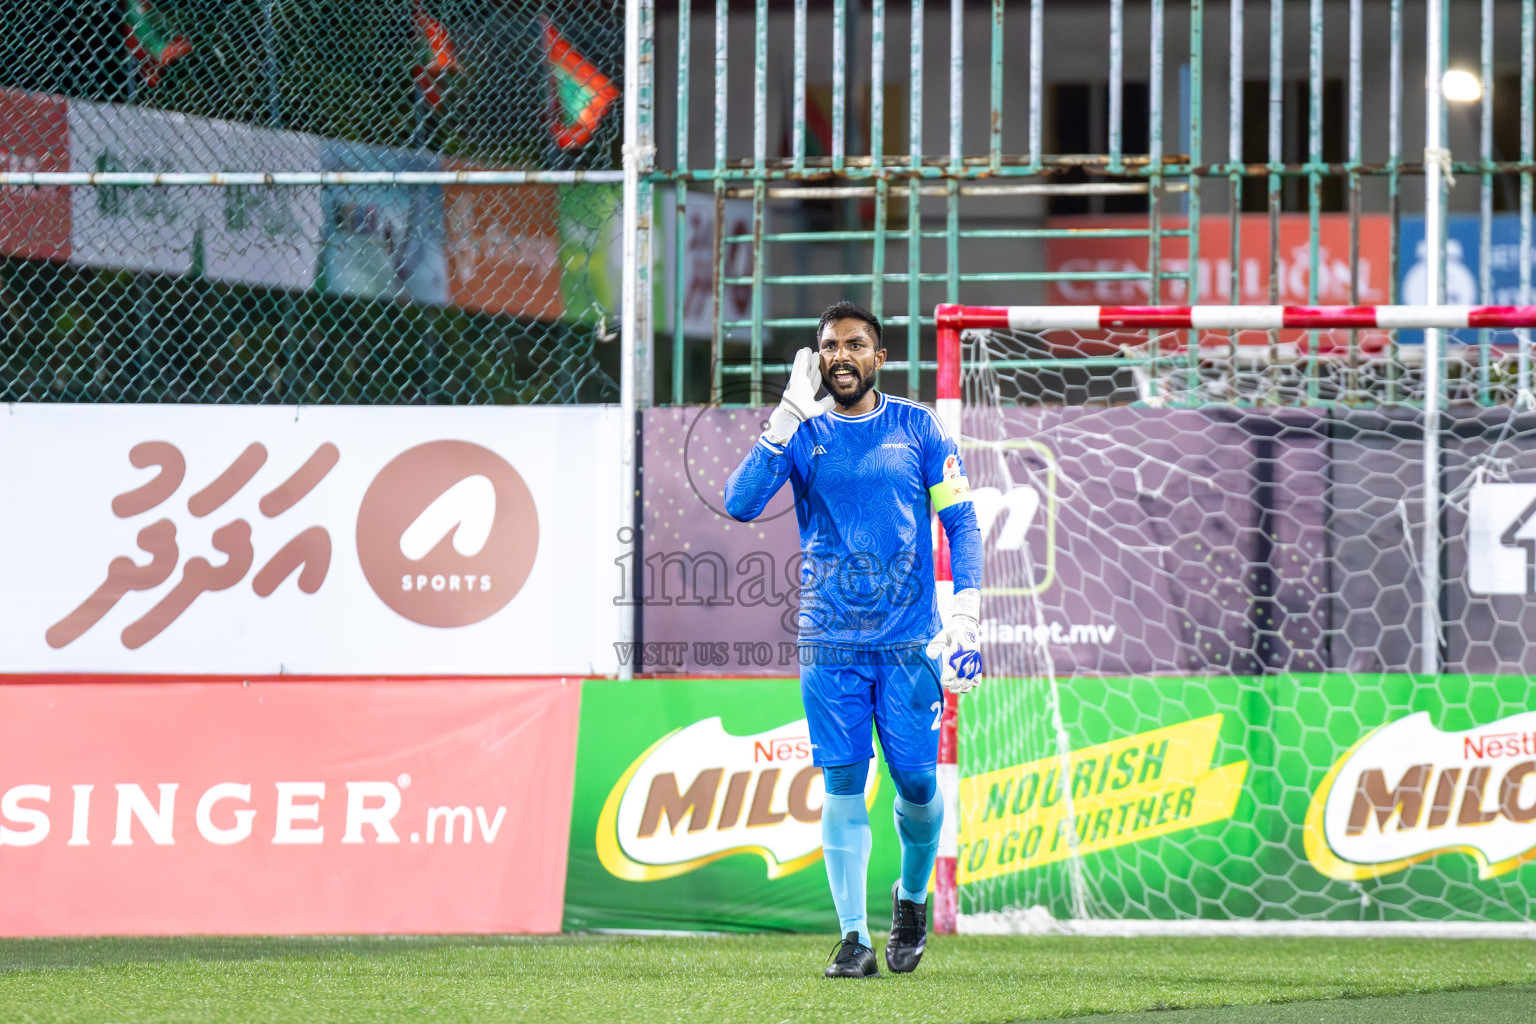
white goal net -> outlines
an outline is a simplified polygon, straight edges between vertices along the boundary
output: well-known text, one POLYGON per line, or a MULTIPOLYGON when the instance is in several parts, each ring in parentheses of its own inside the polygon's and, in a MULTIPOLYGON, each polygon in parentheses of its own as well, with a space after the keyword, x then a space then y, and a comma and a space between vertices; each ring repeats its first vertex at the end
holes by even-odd
POLYGON ((941 308, 941 406, 948 360, 958 353, 959 430, 986 551, 982 633, 988 681, 958 706, 958 832, 950 845, 960 931, 1316 927, 1529 930, 1536 852, 1536 628, 1536 413, 1528 411, 1529 348, 1522 336, 1536 310, 1381 307, 1368 310, 1126 310, 941 308), (1487 331, 1429 338, 1451 356, 1426 361, 1420 329, 1487 325, 1487 331))

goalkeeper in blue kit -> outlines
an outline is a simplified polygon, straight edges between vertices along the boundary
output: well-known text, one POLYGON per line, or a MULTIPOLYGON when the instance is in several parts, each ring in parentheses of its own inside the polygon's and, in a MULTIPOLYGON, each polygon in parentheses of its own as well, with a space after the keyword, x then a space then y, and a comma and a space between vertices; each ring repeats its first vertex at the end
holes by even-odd
POLYGON ((817 330, 818 351, 798 351, 781 403, 725 489, 726 509, 740 522, 755 519, 787 479, 792 486, 802 547, 801 600, 798 616, 801 684, 815 763, 823 769, 826 794, 821 820, 825 863, 843 938, 826 973, 827 977, 869 977, 878 973, 866 916, 866 876, 872 838, 864 793, 872 758, 872 721, 897 791, 894 814, 901 845, 901 873, 892 891, 893 919, 884 957, 891 972, 914 971, 926 947, 928 893, 944 810, 935 775, 944 689, 963 694, 981 681, 978 630, 982 544, 958 446, 931 409, 872 389, 885 357, 878 318, 853 303, 841 302, 824 312, 817 330), (948 624, 941 622, 935 592, 930 509, 936 511, 949 539, 955 593, 948 624))

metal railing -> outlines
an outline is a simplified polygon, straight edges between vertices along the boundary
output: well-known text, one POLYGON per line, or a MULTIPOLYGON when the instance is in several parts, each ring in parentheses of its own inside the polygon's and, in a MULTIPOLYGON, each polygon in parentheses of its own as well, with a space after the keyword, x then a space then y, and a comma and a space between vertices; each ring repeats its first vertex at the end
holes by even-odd
MULTIPOLYGON (((470 0, 362 5, 336 0, 218 4, 101 2, 80 7, 72 52, 42 46, 46 21, 22 16, 4 44, 7 85, 26 94, 152 118, 183 117, 181 146, 150 167, 105 152, 86 166, 40 165, 37 140, 5 143, 0 189, 7 197, 67 189, 173 195, 172 208, 200 188, 333 196, 342 188, 499 190, 503 232, 537 234, 537 189, 628 188, 609 214, 558 238, 560 272, 625 233, 612 296, 599 275, 565 288, 560 315, 509 298, 473 324, 475 359, 478 380, 520 380, 546 323, 573 325, 579 373, 548 367, 565 380, 627 376, 633 403, 764 399, 764 385, 825 303, 845 295, 865 301, 889 324, 886 387, 922 395, 931 385, 933 304, 1059 301, 1068 290, 1130 288, 1147 301, 1379 302, 1427 301, 1530 302, 1536 134, 1536 1, 1361 0, 1127 5, 953 0, 932 12, 925 0, 697 2, 509 5, 470 0), (553 24, 575 41, 622 97, 586 144, 569 151, 549 142, 550 59, 539 32, 553 24), (345 141, 449 161, 429 170, 397 158, 389 168, 287 166, 265 154, 219 155, 208 132, 230 122, 293 140, 345 141), (1469 69, 1484 91, 1474 117, 1440 99, 1438 67, 1469 69), (151 54, 123 46, 129 15, 160 17, 161 35, 191 47, 151 54), (1401 296, 1413 236, 1427 239, 1420 277, 1435 295, 1401 296), (1465 212, 1476 225, 1454 224, 1473 285, 1446 258, 1446 212, 1465 212), (448 33, 457 54, 422 56, 419 15, 448 33), (1124 256, 1119 266, 1065 264, 1055 253, 1067 245, 1124 256), (259 62, 231 61, 226 40, 260 41, 259 62), (603 348, 625 308, 624 354, 603 348), (1289 253, 1292 212, 1304 218, 1299 257, 1289 253), (494 317, 524 311, 515 331, 494 317), (1428 49, 1407 45, 1422 24, 1428 49)), ((195 278, 33 250, 10 256, 4 272, 12 302, 10 377, 36 381, 12 397, 49 398, 82 390, 56 382, 146 372, 102 356, 115 346, 145 355, 145 338, 107 339, 100 325, 134 319, 170 293, 155 282, 195 278), (39 360, 58 336, 75 355, 39 360), (70 295, 83 296, 89 316, 68 315, 70 295)), ((336 381, 356 382, 357 369, 285 342, 301 305, 324 321, 331 307, 293 298, 314 285, 292 274, 294 288, 248 302, 196 284, 158 319, 207 322, 244 303, 288 311, 250 322, 261 342, 189 335, 154 376, 226 339, 244 373, 298 377, 291 363, 319 358, 336 381), (259 353, 289 347, 281 368, 259 353)), ((1530 336, 1481 333, 1459 352, 1495 402, 1500 349, 1513 351, 1519 394, 1530 394, 1530 336)), ((613 382, 597 389, 469 387, 463 400, 587 400, 624 396, 613 382)), ((391 306, 359 313, 447 351, 442 318, 391 306)), ((508 274, 548 272, 544 242, 505 260, 508 274)), ((142 395, 227 400, 190 379, 142 395)), ((426 395, 450 396, 457 378, 438 364, 426 395)), ((576 201, 559 215, 572 224, 596 207, 576 201)), ((336 397, 386 394, 343 383, 336 397)))
MULTIPOLYGON (((676 402, 719 396, 761 402, 764 380, 834 292, 865 301, 890 326, 885 386, 922 394, 932 364, 929 309, 937 302, 998 303, 1049 300, 1051 286, 1118 282, 1137 286, 1150 302, 1242 301, 1253 235, 1264 234, 1260 293, 1246 302, 1399 302, 1404 219, 1424 217, 1431 302, 1445 299, 1445 195, 1454 174, 1478 180, 1476 206, 1463 185, 1454 208, 1478 212, 1478 290, 1457 301, 1500 302, 1492 251, 1500 205, 1518 208, 1519 304, 1530 302, 1533 50, 1532 1, 1516 5, 1459 5, 1454 34, 1446 32, 1451 3, 1351 0, 1345 12, 1315 1, 1215 7, 1201 0, 1170 10, 1159 0, 1128 10, 1125 4, 949 3, 946 18, 932 18, 921 0, 899 6, 834 0, 829 9, 716 0, 711 9, 683 0, 660 17, 659 107, 672 112, 672 129, 646 179, 669 196, 680 223, 692 189, 714 198, 712 295, 718 314, 707 339, 691 335, 683 314, 687 276, 678 272, 659 307, 668 311, 671 379, 661 399, 676 402), (1450 53, 1463 54, 1474 23, 1483 96, 1477 125, 1458 117, 1448 137, 1438 79, 1450 53), (1056 240, 1144 239, 1145 255, 1130 270, 1070 269, 1050 265, 1045 249, 1056 240), (1063 86, 1086 83, 1107 105, 1095 153, 1062 155, 1063 86), (1140 225, 1104 227, 1048 214, 1053 202, 1084 197, 1146 196, 1140 225), (935 50, 948 53, 948 132, 937 132, 926 77, 935 50), (693 116, 706 90, 688 67, 711 21, 714 56, 709 124, 693 116), (1519 159, 1495 146, 1516 119, 1495 120, 1495 99, 1518 77, 1519 159), (1327 244, 1342 219, 1347 236, 1346 279, 1328 286, 1327 244), (887 102, 905 103, 907 147, 899 156, 887 144, 887 102), (1224 222, 1228 237, 1202 280, 1202 226, 1224 222), (1290 210, 1306 217, 1300 270, 1283 247, 1290 210), (1428 34, 1425 53, 1405 53, 1405 25, 1421 20, 1428 34), (1362 259, 1385 253, 1370 295, 1362 294, 1362 259), (1421 73, 1432 77, 1423 107, 1439 115, 1415 122, 1421 73), (731 41, 750 34, 751 76, 731 71, 748 49, 731 41), (727 202, 750 199, 750 216, 728 217, 727 202), (1207 117, 1225 104, 1225 140, 1207 117), (708 380, 689 378, 707 346, 708 380), (822 204, 822 223, 808 224, 806 203, 822 204), (984 125, 966 101, 984 96, 984 125), (736 119, 751 109, 750 144, 736 119), (1095 54, 1093 65, 1056 56, 1095 54), (730 288, 750 297, 732 309, 730 288), (1517 201, 1498 191, 1517 181, 1517 201), (1207 31, 1224 16, 1226 33, 1207 31), (1225 90, 1210 79, 1226 70, 1225 90)), ((1529 379, 1529 338, 1501 339, 1484 332, 1474 344, 1485 378, 1497 344, 1518 345, 1521 381, 1529 379)), ((670 257, 682 267, 688 241, 679 230, 670 257)))
POLYGON ((0 385, 9 401, 502 403, 612 401, 619 397, 618 320, 619 239, 622 130, 615 101, 624 89, 622 4, 407 0, 365 4, 347 0, 239 0, 213 5, 174 0, 88 0, 77 5, 16 5, 0 48, 0 385))

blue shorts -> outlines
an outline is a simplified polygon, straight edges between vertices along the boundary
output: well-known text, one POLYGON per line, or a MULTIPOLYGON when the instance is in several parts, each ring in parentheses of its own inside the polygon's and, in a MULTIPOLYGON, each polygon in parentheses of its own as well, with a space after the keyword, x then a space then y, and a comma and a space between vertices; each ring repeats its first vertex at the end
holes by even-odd
POLYGON ((886 764, 899 770, 915 772, 932 770, 937 762, 943 701, 938 662, 928 657, 923 646, 878 650, 803 644, 799 647, 802 697, 808 720, 814 765, 827 767, 851 764, 874 757, 871 723, 877 728, 886 764))

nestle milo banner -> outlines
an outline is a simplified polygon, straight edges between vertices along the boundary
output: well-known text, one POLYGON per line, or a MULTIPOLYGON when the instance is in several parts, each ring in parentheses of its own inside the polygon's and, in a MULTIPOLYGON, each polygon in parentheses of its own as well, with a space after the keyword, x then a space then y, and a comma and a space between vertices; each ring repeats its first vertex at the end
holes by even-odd
POLYGON ((1224 716, 1215 714, 1103 743, 964 778, 960 789, 967 827, 962 844, 972 855, 961 860, 958 879, 962 884, 1057 862, 1077 853, 1084 855, 1231 819, 1249 766, 1245 759, 1212 768, 1212 759, 1224 716))
MULTIPOLYGON (((822 859, 820 821, 824 790, 820 770, 812 765, 810 743, 797 679, 587 681, 583 690, 564 917, 565 929, 820 930, 834 935, 837 925, 822 859)), ((879 926, 889 919, 889 890, 898 873, 899 852, 892 820, 893 787, 882 766, 872 772, 866 791, 874 835, 869 877, 871 922, 879 926)))
POLYGON ((1010 912, 1059 917, 1501 921, 1528 919, 1527 895, 1536 880, 1536 685, 1523 677, 1442 676, 1428 683, 1410 675, 1289 674, 1266 677, 1063 679, 1054 684, 1064 730, 1050 727, 1051 680, 990 680, 962 705, 959 874, 962 915, 1010 912))

